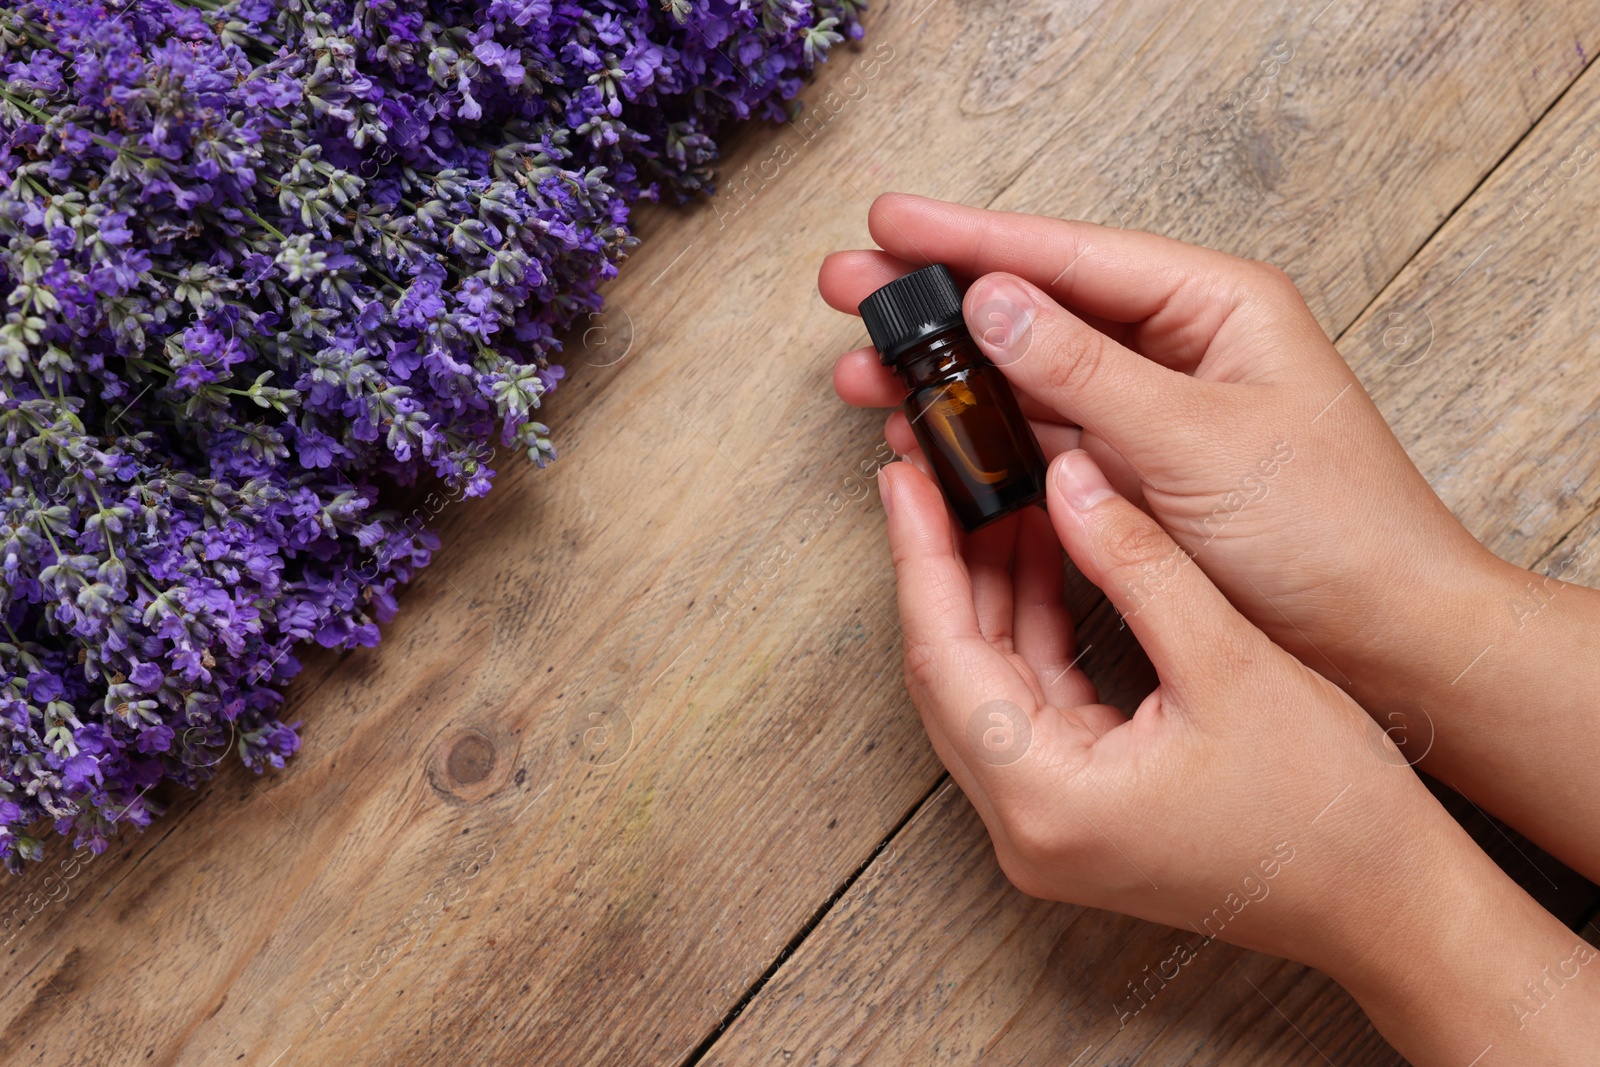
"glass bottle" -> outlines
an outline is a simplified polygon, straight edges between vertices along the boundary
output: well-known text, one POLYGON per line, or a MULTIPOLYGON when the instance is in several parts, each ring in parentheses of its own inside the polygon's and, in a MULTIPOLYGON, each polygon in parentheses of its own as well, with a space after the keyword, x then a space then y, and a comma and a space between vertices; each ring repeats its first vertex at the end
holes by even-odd
POLYGON ((1046 460, 1005 376, 974 343, 961 316, 962 293, 946 266, 937 263, 893 281, 870 294, 858 307, 883 363, 893 368, 909 390, 902 407, 920 446, 963 529, 970 532, 1045 498, 1046 460))

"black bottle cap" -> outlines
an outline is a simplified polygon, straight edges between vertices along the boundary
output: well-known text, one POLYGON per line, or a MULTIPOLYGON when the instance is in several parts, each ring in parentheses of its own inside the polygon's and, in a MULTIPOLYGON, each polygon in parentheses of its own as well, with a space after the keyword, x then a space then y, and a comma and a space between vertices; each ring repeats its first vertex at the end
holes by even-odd
POLYGON ((858 310, 883 363, 890 366, 907 349, 917 343, 962 323, 962 292, 947 267, 942 264, 933 264, 891 282, 873 292, 860 303, 858 310))

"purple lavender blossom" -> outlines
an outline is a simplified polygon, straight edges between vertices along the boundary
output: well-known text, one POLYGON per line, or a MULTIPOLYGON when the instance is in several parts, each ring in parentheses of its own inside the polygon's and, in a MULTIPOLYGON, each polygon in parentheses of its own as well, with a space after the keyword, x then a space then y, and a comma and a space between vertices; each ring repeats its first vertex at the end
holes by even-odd
POLYGON ((395 590, 428 562, 438 538, 382 506, 377 486, 437 478, 452 496, 487 492, 493 443, 516 446, 541 466, 556 455, 546 426, 531 417, 561 378, 558 336, 601 304, 596 291, 628 249, 630 203, 709 191, 719 128, 732 118, 782 119, 804 73, 839 40, 860 35, 859 0, 365 0, 0 0, 0 296, 0 746, 0 857, 12 871, 40 855, 44 823, 101 852, 119 824, 147 825, 160 808, 148 791, 164 778, 195 785, 232 749, 250 768, 282 767, 301 739, 277 714, 300 640, 343 648, 372 645, 395 609, 395 590))

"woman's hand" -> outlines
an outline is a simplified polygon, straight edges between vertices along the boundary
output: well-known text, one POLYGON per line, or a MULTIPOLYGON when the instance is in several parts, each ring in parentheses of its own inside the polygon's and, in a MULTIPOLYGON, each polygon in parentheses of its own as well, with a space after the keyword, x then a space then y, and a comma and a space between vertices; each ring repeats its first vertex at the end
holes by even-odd
POLYGON ((1087 452, 1071 450, 1050 465, 1048 517, 1033 508, 966 537, 956 532, 937 488, 909 463, 890 464, 880 475, 903 621, 906 682, 938 754, 981 814, 1007 877, 1029 894, 1112 909, 1316 965, 1349 987, 1388 1038, 1417 1064, 1466 1064, 1491 1044, 1503 1054, 1485 1063, 1577 1063, 1584 1026, 1593 1026, 1600 971, 1539 1012, 1535 1027, 1507 1007, 1542 968, 1587 947, 1519 890, 1477 849, 1402 761, 1374 757, 1367 718, 1339 689, 1298 662, 1245 620, 1154 520, 1113 491, 1087 452), (1098 701, 1093 686, 1076 664, 1057 537, 1078 567, 1125 614, 1161 681, 1130 719, 1098 701))
MULTIPOLYGON (((1384 662, 1421 655, 1433 626, 1417 624, 1502 565, 1465 530, 1427 485, 1285 275, 1271 267, 1145 233, 960 207, 916 197, 889 195, 874 203, 869 225, 885 252, 844 252, 828 257, 818 286, 831 305, 853 312, 866 293, 928 259, 977 280, 966 297, 966 316, 977 342, 1011 379, 1049 454, 1077 444, 1091 454, 1125 495, 1153 515, 1242 611, 1277 643, 1336 681, 1382 680, 1384 662)), ((841 357, 834 376, 841 397, 857 405, 894 406, 905 391, 869 348, 841 357)), ((912 443, 901 414, 890 418, 891 444, 912 443)))
MULTIPOLYGON (((964 311, 976 340, 1013 383, 1048 457, 1081 446, 1109 473, 1112 484, 1156 519, 1252 623, 1315 670, 1346 688, 1403 747, 1404 757, 1452 784, 1594 879, 1600 877, 1600 820, 1592 817, 1600 783, 1592 722, 1600 665, 1591 644, 1600 627, 1600 594, 1547 580, 1534 577, 1495 558, 1464 529, 1428 486, 1285 275, 1274 268, 1152 235, 1079 223, 973 209, 894 194, 877 200, 868 221, 884 251, 838 252, 823 265, 818 286, 831 305, 850 312, 874 288, 926 262, 942 262, 974 281, 964 311), (1540 731, 1528 731, 1516 708, 1536 708, 1540 731)), ((869 348, 843 355, 835 368, 835 386, 846 401, 867 407, 898 405, 905 391, 869 348)), ((890 444, 906 455, 916 447, 903 414, 894 413, 886 429, 890 444)), ((1135 615, 1145 609, 1142 592, 1130 587, 1118 607, 1135 615)))

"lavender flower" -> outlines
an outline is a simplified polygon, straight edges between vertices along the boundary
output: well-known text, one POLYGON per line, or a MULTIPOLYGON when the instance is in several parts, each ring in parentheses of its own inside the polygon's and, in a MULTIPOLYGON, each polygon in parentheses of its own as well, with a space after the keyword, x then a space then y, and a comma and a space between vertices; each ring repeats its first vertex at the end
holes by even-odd
POLYGON ((194 785, 233 748, 250 768, 281 767, 300 739, 280 718, 281 686, 300 669, 292 649, 305 639, 338 649, 371 645, 395 609, 395 590, 428 561, 438 539, 382 506, 378 487, 438 479, 452 496, 486 493, 493 445, 515 446, 542 467, 556 452, 536 410, 561 379, 559 335, 601 305, 597 291, 630 245, 630 203, 709 191, 718 130, 730 118, 782 119, 804 73, 838 41, 860 35, 858 0, 487 0, 462 4, 408 0, 127 0, 0 0, 0 295, 0 746, 0 856, 13 871, 40 854, 43 822, 101 852, 118 824, 147 825, 158 809, 148 790, 166 778, 194 785))

